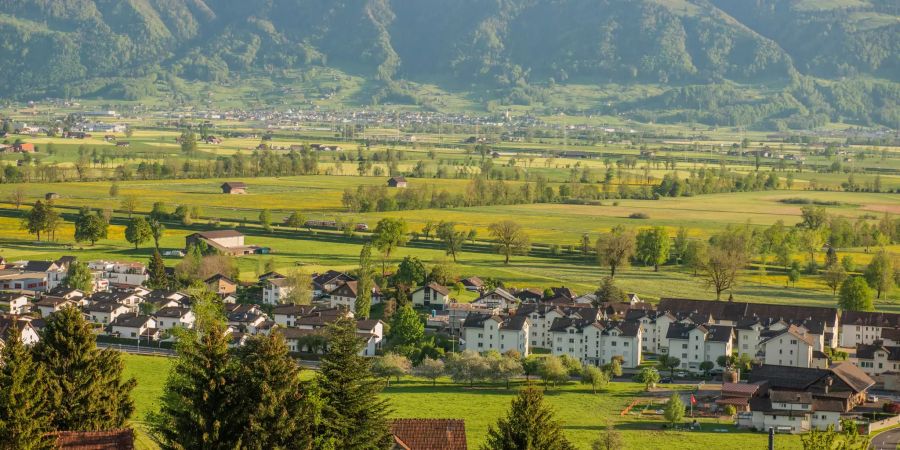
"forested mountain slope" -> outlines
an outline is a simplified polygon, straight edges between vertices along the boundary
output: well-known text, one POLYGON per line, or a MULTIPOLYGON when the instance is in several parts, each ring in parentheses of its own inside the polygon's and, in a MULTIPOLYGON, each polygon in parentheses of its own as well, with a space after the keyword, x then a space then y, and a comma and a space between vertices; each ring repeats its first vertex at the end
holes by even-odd
MULTIPOLYGON (((0 0, 0 45, 6 58, 0 68, 0 95, 92 95, 140 97, 141 87, 123 80, 129 77, 177 78, 215 82, 248 75, 327 66, 372 80, 384 87, 382 94, 414 99, 409 82, 434 82, 447 89, 483 89, 504 101, 527 103, 541 96, 541 87, 550 84, 654 83, 673 88, 659 98, 645 99, 626 107, 636 111, 660 107, 698 109, 692 86, 715 86, 716 93, 738 84, 776 87, 763 101, 782 105, 755 115, 753 121, 828 116, 897 126, 897 84, 900 80, 900 8, 895 0, 123 0, 121 0, 0 0), (863 106, 834 106, 835 80, 854 79, 837 83, 863 106)), ((704 118, 701 113, 695 120, 716 122, 724 118, 704 118)))

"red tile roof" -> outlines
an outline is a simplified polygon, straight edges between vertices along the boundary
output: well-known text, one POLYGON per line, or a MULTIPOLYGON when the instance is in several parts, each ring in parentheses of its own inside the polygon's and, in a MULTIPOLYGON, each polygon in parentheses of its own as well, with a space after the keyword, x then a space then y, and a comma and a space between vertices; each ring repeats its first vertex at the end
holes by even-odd
POLYGON ((392 422, 391 430, 399 447, 410 450, 467 450, 464 420, 458 419, 397 419, 392 422))
POLYGON ((107 431, 93 432, 65 431, 53 433, 56 437, 56 444, 58 449, 63 450, 134 450, 134 433, 132 429, 120 429, 107 431))

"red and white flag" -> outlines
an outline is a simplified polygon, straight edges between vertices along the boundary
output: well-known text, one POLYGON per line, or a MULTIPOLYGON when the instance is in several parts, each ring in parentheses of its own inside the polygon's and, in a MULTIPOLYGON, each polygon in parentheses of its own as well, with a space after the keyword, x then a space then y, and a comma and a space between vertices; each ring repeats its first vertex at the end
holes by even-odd
POLYGON ((692 393, 690 399, 691 405, 693 405, 697 403, 697 401, 694 395, 692 393))

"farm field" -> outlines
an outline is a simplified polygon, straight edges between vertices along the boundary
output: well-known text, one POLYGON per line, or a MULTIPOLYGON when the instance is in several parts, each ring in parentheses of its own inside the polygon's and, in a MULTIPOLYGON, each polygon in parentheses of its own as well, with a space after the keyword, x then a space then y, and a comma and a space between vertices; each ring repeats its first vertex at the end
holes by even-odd
MULTIPOLYGON (((725 420, 699 419, 705 432, 678 432, 661 430, 662 421, 658 419, 638 419, 635 415, 620 416, 620 411, 643 392, 643 385, 632 383, 612 383, 605 389, 593 395, 589 387, 572 382, 567 385, 547 391, 545 399, 555 410, 568 438, 580 449, 587 449, 607 423, 612 423, 623 435, 630 449, 668 449, 727 448, 739 441, 743 448, 765 448, 766 434, 734 430, 725 420)), ((486 385, 470 389, 441 378, 433 388, 431 382, 405 377, 400 383, 393 383, 381 394, 393 408, 392 417, 440 418, 465 418, 469 448, 476 449, 483 443, 488 427, 505 414, 518 386, 514 385, 512 391, 493 385, 486 385)), ((157 399, 161 395, 170 360, 161 357, 124 355, 127 377, 135 377, 138 383, 133 394, 136 403, 135 422, 141 421, 146 414, 158 407, 157 399)), ((801 448, 797 436, 778 435, 776 443, 778 449, 792 450, 801 448)), ((156 446, 142 435, 138 448, 144 450, 153 450, 156 446)), ((311 371, 303 371, 304 377, 313 376, 311 371)), ((689 386, 676 386, 682 390, 689 386)))
MULTIPOLYGON (((380 184, 384 179, 376 178, 314 176, 251 179, 249 195, 218 195, 219 180, 185 180, 153 182, 121 182, 119 198, 130 194, 139 198, 139 213, 146 213, 154 201, 166 202, 172 211, 177 204, 202 207, 205 217, 222 217, 222 227, 238 226, 247 236, 247 243, 273 248, 272 255, 242 257, 238 261, 243 281, 253 280, 270 258, 281 271, 297 267, 310 272, 331 269, 348 270, 356 267, 360 247, 367 234, 348 237, 332 233, 278 228, 275 233, 265 233, 255 224, 260 208, 271 208, 276 223, 296 208, 311 218, 338 218, 350 222, 367 222, 372 228, 381 217, 401 217, 408 221, 410 231, 418 231, 427 221, 454 221, 463 229, 476 229, 478 239, 489 239, 488 224, 511 218, 521 223, 535 243, 577 246, 585 233, 593 240, 616 224, 635 229, 651 226, 665 226, 673 236, 677 228, 684 225, 693 239, 704 239, 730 225, 766 226, 782 219, 789 227, 799 221, 800 206, 778 202, 783 198, 798 197, 841 204, 827 207, 829 213, 854 218, 867 215, 874 224, 884 212, 900 213, 900 197, 890 194, 795 191, 773 191, 708 195, 692 197, 664 198, 656 201, 626 200, 601 205, 536 204, 352 214, 341 212, 340 195, 344 188, 380 184), (649 219, 629 219, 632 213, 646 214, 649 219)), ((607 273, 593 259, 573 255, 554 257, 545 252, 514 257, 510 265, 503 265, 501 255, 465 247, 454 267, 460 276, 494 277, 516 287, 569 286, 582 293, 592 292, 607 273)), ((58 231, 58 242, 37 242, 20 227, 20 212, 7 203, 0 211, 0 253, 8 260, 57 258, 66 253, 86 259, 147 260, 152 252, 147 244, 136 250, 124 240, 125 215, 117 212, 107 238, 94 245, 73 245, 73 227, 69 221, 58 231)), ((771 266, 765 275, 751 268, 733 293, 736 300, 833 306, 836 300, 819 278, 803 277, 796 285, 786 289, 786 273, 771 266)), ((620 286, 649 300, 665 297, 713 298, 713 294, 702 285, 699 278, 669 265, 657 273, 646 267, 627 267, 617 278, 620 286)), ((58 205, 118 208, 119 199, 109 197, 109 183, 23 184, 31 203, 51 189, 61 194, 58 205)), ((417 256, 428 264, 448 260, 438 241, 424 242, 421 237, 395 252, 387 263, 395 264, 405 256, 417 256)), ((161 243, 163 249, 183 248, 186 234, 213 228, 202 218, 189 227, 171 222, 161 243)), ((840 253, 852 255, 858 267, 866 264, 871 256, 862 249, 839 249, 840 253)), ((876 302, 876 308, 887 311, 900 311, 896 295, 876 302)), ((461 189, 465 180, 443 180, 449 188, 461 189)), ((0 184, 0 199, 6 199, 13 186, 0 184)), ((167 259, 172 266, 178 259, 167 259)))

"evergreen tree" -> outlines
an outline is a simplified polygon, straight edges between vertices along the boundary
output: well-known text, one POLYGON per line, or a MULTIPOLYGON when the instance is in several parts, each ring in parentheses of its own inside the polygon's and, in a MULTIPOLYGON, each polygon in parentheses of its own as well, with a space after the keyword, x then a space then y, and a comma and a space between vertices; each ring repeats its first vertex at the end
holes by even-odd
POLYGON ((392 440, 387 420, 389 411, 387 402, 377 397, 383 386, 372 376, 370 360, 359 355, 364 344, 356 337, 356 322, 349 318, 342 318, 329 327, 329 350, 323 358, 320 371, 317 378, 323 407, 322 423, 317 434, 319 439, 341 449, 350 450, 374 450, 390 447, 392 440))
POLYGON ((98 431, 124 427, 134 410, 134 402, 129 395, 136 384, 134 379, 123 381, 124 364, 119 353, 112 349, 100 350, 96 347, 96 339, 91 326, 84 318, 80 310, 73 308, 65 308, 49 316, 40 338, 33 351, 35 360, 42 368, 45 376, 39 381, 48 395, 48 407, 52 428, 60 430, 98 431))
POLYGON ((259 222, 261 226, 265 231, 270 232, 272 231, 272 223, 271 214, 268 209, 263 209, 259 214, 259 222))
POLYGON ((371 307, 372 290, 374 285, 373 276, 373 268, 371 256, 371 243, 365 243, 361 250, 359 260, 360 264, 359 269, 359 274, 357 286, 357 296, 354 307, 355 315, 361 319, 368 319, 370 315, 371 307))
POLYGON ((685 406, 678 393, 673 393, 669 400, 667 402, 664 409, 664 417, 673 426, 684 418, 685 406))
POLYGON ((305 449, 311 447, 313 428, 317 425, 320 407, 317 401, 302 391, 299 375, 300 368, 289 355, 287 346, 282 335, 274 333, 268 336, 260 335, 252 337, 236 354, 234 385, 237 416, 234 423, 240 424, 241 433, 240 438, 242 448, 249 450, 286 449, 305 449))
POLYGON ((241 412, 235 408, 235 401, 229 385, 234 380, 228 348, 229 336, 219 302, 213 293, 201 290, 196 296, 194 308, 197 318, 194 330, 179 329, 176 358, 169 374, 161 401, 162 405, 158 412, 152 413, 148 416, 152 433, 164 450, 198 449, 210 450, 239 448, 242 429, 233 425, 233 417, 241 412))
POLYGON ((71 262, 69 266, 66 277, 62 281, 62 285, 71 289, 77 289, 87 294, 93 293, 94 283, 94 277, 86 262, 71 262))
POLYGON ((149 277, 145 284, 149 289, 165 289, 169 284, 168 275, 167 277, 165 263, 158 250, 155 250, 150 260, 148 267, 148 275, 149 277))
POLYGON ((20 329, 13 323, 5 339, 5 345, 0 353, 0 424, 0 450, 38 450, 55 448, 54 441, 45 434, 50 430, 49 416, 46 406, 45 393, 43 389, 44 377, 41 368, 34 362, 30 350, 22 343, 20 329))
POLYGON ((545 450, 568 450, 574 448, 564 436, 560 424, 555 418, 553 410, 543 404, 543 396, 540 390, 534 387, 527 387, 520 392, 517 398, 513 400, 507 416, 498 420, 497 427, 490 426, 486 444, 482 446, 482 450, 520 450, 524 449, 545 450))

